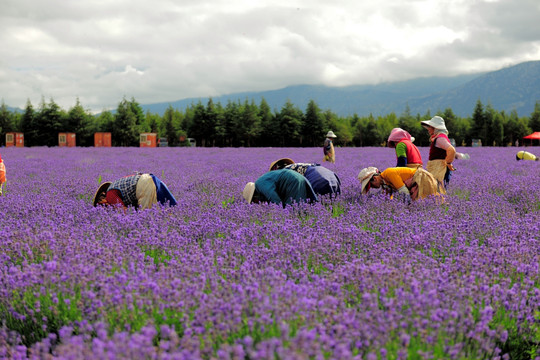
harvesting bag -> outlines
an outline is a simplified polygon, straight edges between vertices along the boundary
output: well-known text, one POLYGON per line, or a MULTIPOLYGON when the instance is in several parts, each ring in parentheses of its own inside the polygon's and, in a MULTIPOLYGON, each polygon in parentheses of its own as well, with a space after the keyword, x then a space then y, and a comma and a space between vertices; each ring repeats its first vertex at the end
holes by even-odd
POLYGON ((426 197, 430 195, 437 194, 437 181, 433 175, 427 171, 422 168, 418 168, 413 177, 413 180, 418 186, 417 198, 421 199, 426 197))

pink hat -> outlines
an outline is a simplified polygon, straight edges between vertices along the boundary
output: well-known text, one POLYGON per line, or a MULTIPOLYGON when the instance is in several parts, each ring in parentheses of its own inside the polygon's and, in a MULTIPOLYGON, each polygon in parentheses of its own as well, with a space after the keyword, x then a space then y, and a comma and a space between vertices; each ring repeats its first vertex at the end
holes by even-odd
POLYGON ((406 139, 412 141, 410 142, 414 142, 415 138, 410 135, 407 131, 400 128, 393 128, 389 136, 387 141, 388 143, 393 142, 398 142, 401 140, 406 139))

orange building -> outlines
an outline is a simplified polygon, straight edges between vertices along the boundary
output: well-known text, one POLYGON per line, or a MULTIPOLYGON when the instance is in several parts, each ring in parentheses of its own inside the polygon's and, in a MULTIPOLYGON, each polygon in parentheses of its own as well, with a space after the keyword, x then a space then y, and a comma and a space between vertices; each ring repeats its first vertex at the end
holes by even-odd
POLYGON ((157 145, 157 134, 155 133, 141 133, 140 136, 140 147, 156 147, 157 145))
POLYGON ((76 145, 76 134, 74 133, 59 133, 58 138, 60 147, 75 147, 76 145))
POLYGON ((24 147, 24 135, 23 133, 13 132, 8 132, 10 133, 6 133, 6 147, 12 147, 10 146, 20 147, 24 147))
POLYGON ((98 132, 94 134, 94 146, 97 147, 110 147, 112 146, 112 142, 111 133, 109 132, 98 132))

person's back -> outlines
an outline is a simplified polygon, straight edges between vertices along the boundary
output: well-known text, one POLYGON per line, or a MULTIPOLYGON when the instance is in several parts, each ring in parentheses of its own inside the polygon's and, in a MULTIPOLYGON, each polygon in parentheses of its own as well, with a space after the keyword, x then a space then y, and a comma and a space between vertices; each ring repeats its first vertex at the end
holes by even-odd
POLYGON ((310 182, 313 189, 317 194, 324 195, 330 194, 330 196, 339 194, 341 182, 338 176, 332 171, 322 166, 317 165, 307 167, 305 174, 306 179, 310 182))
POLYGON ((538 161, 539 159, 538 157, 531 153, 526 151, 519 151, 516 155, 516 160, 529 160, 538 161))
POLYGON ((388 168, 381 173, 381 175, 387 184, 392 186, 394 190, 397 190, 403 186, 405 181, 413 177, 417 169, 405 167, 394 167, 392 168, 388 168))
POLYGON ((255 186, 256 196, 259 196, 260 201, 269 201, 277 204, 281 203, 284 205, 305 200, 318 201, 317 197, 309 181, 302 175, 294 171, 287 169, 281 169, 268 172, 264 174, 255 181, 255 186))

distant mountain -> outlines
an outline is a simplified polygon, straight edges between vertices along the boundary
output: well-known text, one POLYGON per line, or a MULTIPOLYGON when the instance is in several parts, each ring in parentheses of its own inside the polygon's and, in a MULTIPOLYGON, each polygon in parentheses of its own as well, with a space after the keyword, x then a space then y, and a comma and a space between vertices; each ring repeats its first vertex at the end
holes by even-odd
MULTIPOLYGON (((298 85, 276 90, 257 92, 245 92, 213 97, 215 103, 219 102, 224 106, 230 101, 243 101, 252 99, 258 104, 263 97, 272 109, 279 111, 288 100, 304 112, 310 100, 314 100, 321 109, 331 111, 341 116, 357 114, 361 116, 374 115, 384 115, 394 112, 399 115, 409 106, 412 114, 424 114, 429 110, 433 113, 450 107, 456 115, 463 117, 472 115, 476 102, 480 99, 485 106, 490 102, 495 110, 509 112, 515 109, 520 116, 529 116, 534 109, 535 102, 540 100, 540 61, 530 61, 492 72, 450 77, 434 77, 374 85, 359 85, 343 87, 329 87, 321 85, 298 85)), ((201 101, 205 106, 209 98, 190 98, 172 102, 141 105, 143 109, 155 113, 162 114, 169 105, 177 109, 182 110, 201 101)))
POLYGON ((485 106, 489 103, 497 110, 505 110, 507 113, 515 109, 519 116, 529 116, 534 110, 535 103, 540 100, 540 61, 532 61, 523 63, 497 71, 487 73, 462 85, 439 94, 434 94, 430 96, 408 100, 411 109, 427 109, 436 110, 451 107, 455 114, 462 116, 471 116, 479 98, 485 106))
POLYGON ((24 110, 19 108, 14 108, 6 105, 6 107, 9 112, 16 113, 24 113, 24 110))

